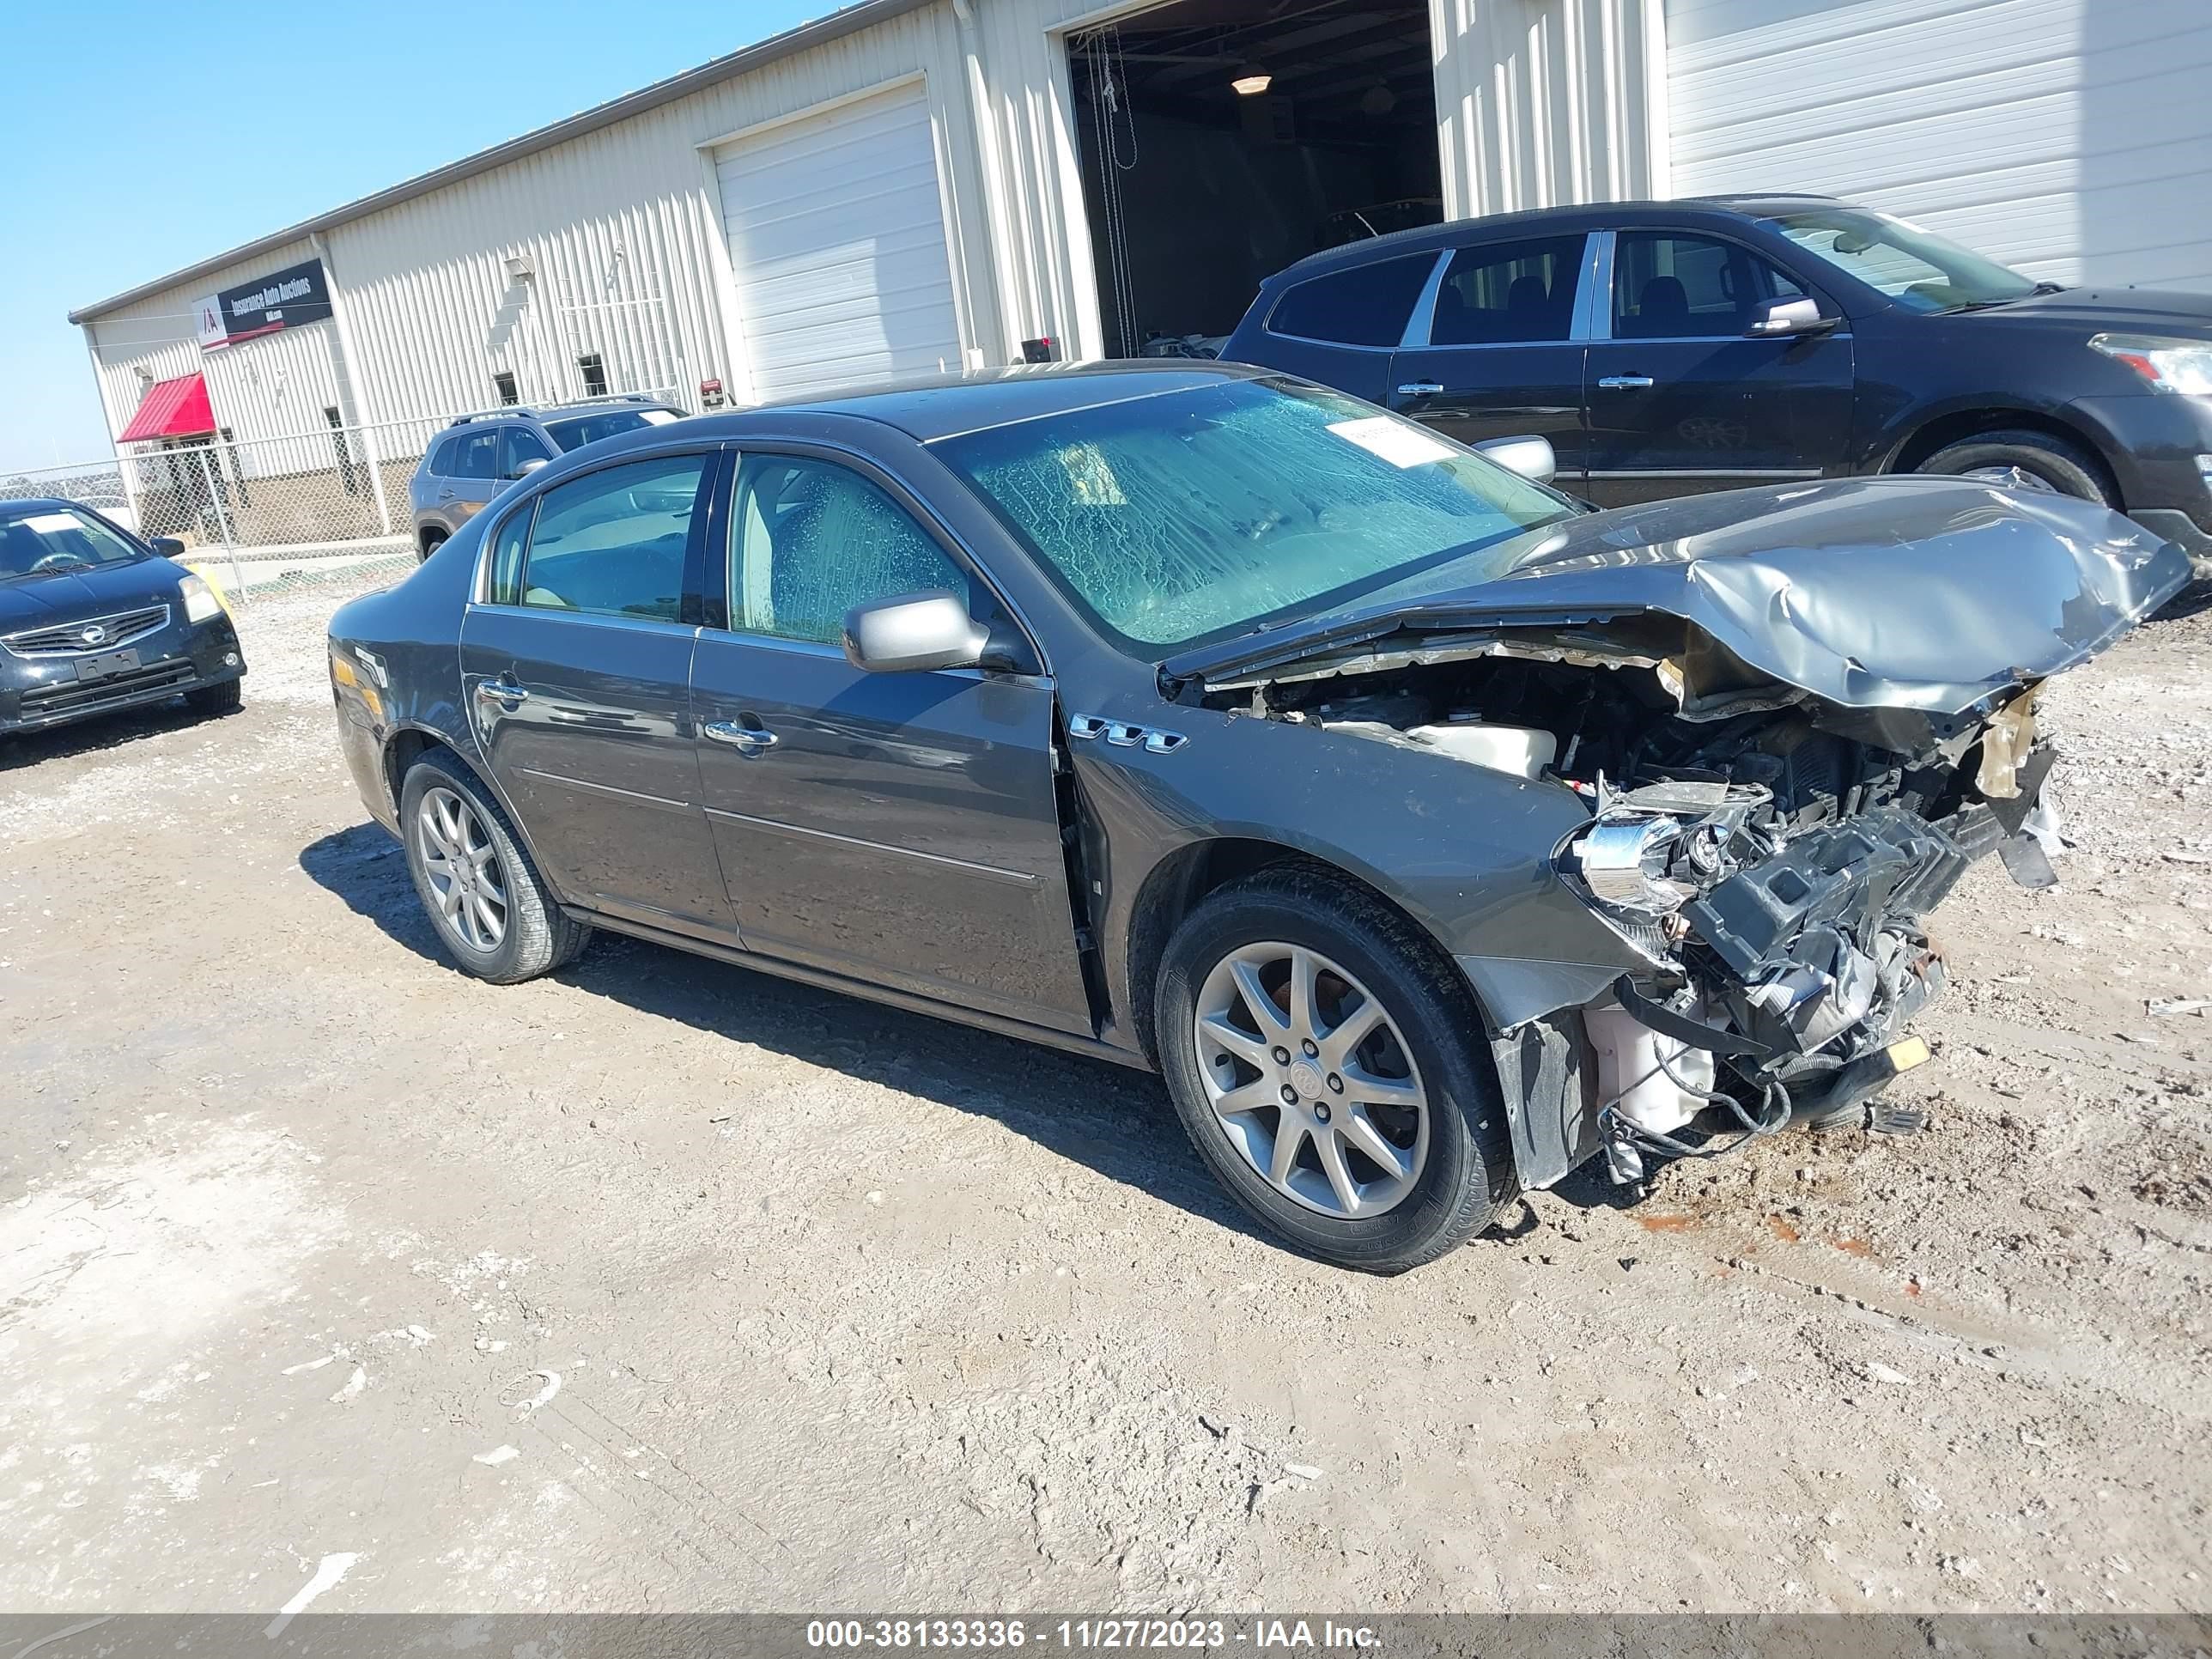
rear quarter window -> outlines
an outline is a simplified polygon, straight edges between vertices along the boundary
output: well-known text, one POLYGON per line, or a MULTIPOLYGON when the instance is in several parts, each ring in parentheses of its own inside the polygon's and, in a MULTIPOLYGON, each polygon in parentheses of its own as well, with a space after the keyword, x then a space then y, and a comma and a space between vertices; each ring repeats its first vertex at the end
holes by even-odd
POLYGON ((1437 253, 1433 251, 1356 266, 1293 285, 1278 301, 1266 325, 1270 332, 1283 336, 1354 346, 1395 347, 1400 343, 1413 310, 1436 264, 1437 253))

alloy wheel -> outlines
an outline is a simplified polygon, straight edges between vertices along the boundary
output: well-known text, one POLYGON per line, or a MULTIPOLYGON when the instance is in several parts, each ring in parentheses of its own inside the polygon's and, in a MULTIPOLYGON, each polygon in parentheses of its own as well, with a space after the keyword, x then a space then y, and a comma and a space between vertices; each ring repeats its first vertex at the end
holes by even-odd
POLYGON ((488 830, 473 807, 459 793, 441 786, 426 790, 417 808, 417 847, 440 920, 457 939, 479 952, 495 951, 505 938, 510 906, 505 872, 488 830))
POLYGON ((1426 1094, 1402 1034, 1381 1000, 1340 965, 1304 946, 1264 941, 1243 946, 1217 963, 1200 988, 1194 1032, 1199 1070, 1218 1126, 1246 1162, 1278 1192, 1307 1209, 1339 1219, 1361 1219, 1387 1212, 1410 1195, 1425 1167, 1431 1141, 1426 1094))

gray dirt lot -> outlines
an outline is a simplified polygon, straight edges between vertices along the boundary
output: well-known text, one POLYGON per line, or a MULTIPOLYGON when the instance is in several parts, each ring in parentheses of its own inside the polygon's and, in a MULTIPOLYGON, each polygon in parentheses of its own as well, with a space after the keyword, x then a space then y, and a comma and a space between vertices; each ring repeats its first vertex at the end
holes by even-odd
POLYGON ((236 718, 133 717, 0 748, 0 1016, 8 1083, 0 1152, 0 1607, 274 1611, 331 1554, 355 1558, 316 1611, 659 1608, 2205 1609, 2212 1401, 2212 1024, 2147 1004, 2212 992, 2212 611, 2169 616, 2057 689, 2073 850, 2043 896, 1978 868, 1938 919, 1958 983, 1924 1026, 1938 1057, 1905 1085, 1933 1114, 1916 1139, 1787 1134, 1727 1162, 1671 1169, 1638 1209, 1580 1179, 1433 1268, 1389 1282, 1341 1275, 1255 1237, 1204 1178, 1150 1079, 608 939, 558 978, 504 990, 464 979, 437 956, 393 842, 369 823, 336 757, 320 632, 340 587, 258 599, 242 623, 255 671, 236 718))

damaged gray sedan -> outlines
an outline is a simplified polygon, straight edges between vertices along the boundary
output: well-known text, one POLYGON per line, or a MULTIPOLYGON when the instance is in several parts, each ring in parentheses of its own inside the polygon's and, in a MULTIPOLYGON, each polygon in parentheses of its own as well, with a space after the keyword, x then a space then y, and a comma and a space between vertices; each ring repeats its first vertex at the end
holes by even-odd
POLYGON ((533 474, 392 590, 349 604, 331 623, 331 663, 343 748, 368 809, 398 836, 443 948, 468 972, 507 983, 561 968, 602 928, 1160 1073, 1200 1157, 1279 1238, 1346 1267, 1393 1273, 1431 1260, 1484 1227, 1511 1197, 1601 1157, 1620 1182, 1808 1121, 1864 1120, 1888 1080, 1928 1057, 1906 1027, 1944 981, 1925 921, 1971 862, 1994 851, 2024 883, 2048 881, 2050 742, 2036 724, 2041 684, 2110 645, 2187 580, 2184 552, 2100 507, 1955 479, 1905 477, 1789 485, 1595 513, 1547 488, 1541 442, 1490 459, 1339 393, 1254 370, 1146 364, 1002 372, 696 420, 594 445, 533 474))

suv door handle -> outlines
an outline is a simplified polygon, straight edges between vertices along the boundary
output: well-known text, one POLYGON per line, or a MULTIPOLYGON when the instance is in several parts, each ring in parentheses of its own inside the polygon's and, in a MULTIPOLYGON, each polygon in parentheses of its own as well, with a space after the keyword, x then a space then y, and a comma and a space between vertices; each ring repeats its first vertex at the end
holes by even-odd
POLYGON ((441 486, 437 499, 442 501, 453 500, 455 493, 450 485, 441 486))
POLYGON ((503 675, 498 678, 480 681, 474 690, 478 700, 499 702, 503 708, 510 711, 529 698, 529 692, 503 675))
POLYGON ((1400 385, 1397 389, 1399 395, 1409 397, 1431 396, 1443 392, 1446 389, 1442 384, 1432 381, 1417 381, 1400 385))
POLYGON ((741 753, 750 756, 760 754, 775 746, 780 740, 776 735, 763 727, 746 726, 729 721, 714 721, 704 724, 702 728, 703 735, 712 740, 738 748, 741 753))
POLYGON ((1598 388, 1609 390, 1644 389, 1651 387, 1655 383, 1651 376, 1640 374, 1626 374, 1603 377, 1595 381, 1598 388))

